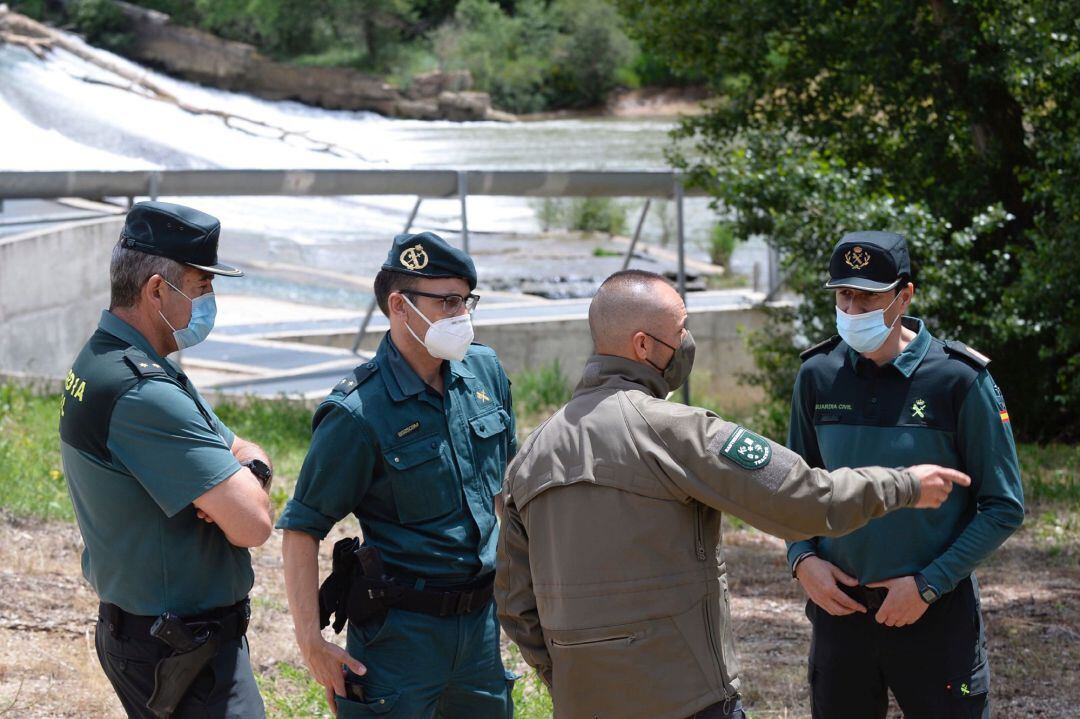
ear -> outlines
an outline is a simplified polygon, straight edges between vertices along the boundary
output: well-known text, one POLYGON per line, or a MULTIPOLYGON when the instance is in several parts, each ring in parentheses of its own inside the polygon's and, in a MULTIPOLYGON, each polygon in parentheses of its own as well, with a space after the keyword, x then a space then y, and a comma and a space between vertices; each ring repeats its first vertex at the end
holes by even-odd
POLYGON ((403 316, 406 314, 407 306, 405 302, 404 297, 401 293, 395 291, 389 294, 387 300, 387 305, 391 316, 392 315, 399 315, 403 316))
POLYGON ((901 300, 905 309, 909 306, 913 300, 914 294, 914 285, 910 282, 908 282, 905 288, 901 290, 901 294, 904 294, 906 290, 906 297, 901 300))
POLYGON ((155 274, 150 277, 144 285, 140 294, 143 301, 160 306, 165 292, 170 289, 163 279, 160 275, 155 274))
POLYGON ((634 334, 631 339, 633 351, 638 360, 645 360, 648 356, 648 348, 647 341, 648 337, 645 332, 639 331, 634 334))

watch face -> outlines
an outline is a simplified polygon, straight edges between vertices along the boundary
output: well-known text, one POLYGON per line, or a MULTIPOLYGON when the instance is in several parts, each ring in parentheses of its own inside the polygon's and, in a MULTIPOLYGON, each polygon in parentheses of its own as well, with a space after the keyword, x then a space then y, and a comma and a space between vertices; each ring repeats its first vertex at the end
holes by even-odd
POLYGON ((929 587, 927 587, 922 590, 920 594, 924 601, 928 603, 932 603, 938 599, 938 595, 936 591, 929 587))
POLYGON ((257 460, 251 460, 248 464, 250 471, 260 479, 265 480, 270 478, 272 471, 263 461, 255 459, 257 460))

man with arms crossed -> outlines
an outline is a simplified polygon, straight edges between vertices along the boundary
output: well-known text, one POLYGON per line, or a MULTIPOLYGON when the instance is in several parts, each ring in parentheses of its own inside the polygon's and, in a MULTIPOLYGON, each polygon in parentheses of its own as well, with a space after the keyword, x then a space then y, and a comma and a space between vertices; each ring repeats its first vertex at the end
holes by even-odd
POLYGON ((83 574, 101 598, 95 645, 102 666, 129 717, 262 717, 265 711, 251 669, 246 637, 253 572, 248 548, 263 544, 271 532, 269 459, 260 447, 233 434, 206 404, 185 374, 164 356, 203 341, 213 326, 216 310, 212 284, 214 275, 241 276, 240 270, 216 262, 220 222, 192 208, 160 202, 142 202, 131 208, 111 259, 111 305, 68 373, 60 411, 61 453, 70 494, 84 542, 83 574))

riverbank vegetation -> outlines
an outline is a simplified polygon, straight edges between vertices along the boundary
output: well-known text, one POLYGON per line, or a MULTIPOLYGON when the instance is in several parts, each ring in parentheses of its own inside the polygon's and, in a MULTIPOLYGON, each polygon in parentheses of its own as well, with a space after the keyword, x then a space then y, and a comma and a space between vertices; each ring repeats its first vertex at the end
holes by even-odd
POLYGON ((784 0, 617 0, 631 33, 646 51, 680 73, 706 78, 716 101, 705 114, 684 119, 679 135, 695 148, 693 157, 676 153, 671 159, 730 214, 737 239, 763 235, 780 251, 788 289, 803 300, 795 310, 776 310, 773 324, 751 340, 760 372, 757 378, 775 402, 766 411, 773 420, 785 415, 798 362, 795 350, 835 334, 833 297, 821 290, 832 246, 847 230, 897 230, 908 238, 917 290, 911 313, 926 319, 936 336, 963 341, 994 360, 990 369, 1008 401, 1014 431, 1023 439, 1080 438, 1080 309, 1080 194, 1080 26, 1071 5, 1050 0, 903 3, 887 0, 857 3, 791 3, 784 0))
MULTIPOLYGON (((167 13, 175 23, 209 31, 223 38, 251 44, 273 59, 314 66, 345 67, 381 76, 405 90, 417 74, 468 70, 475 89, 490 93, 494 107, 515 113, 602 107, 614 90, 647 86, 674 86, 699 83, 698 75, 678 75, 637 46, 625 30, 626 22, 609 0, 347 0, 131 0, 136 5, 167 13)), ((13 0, 14 10, 74 28, 92 43, 123 54, 133 40, 123 11, 111 0, 13 0)))

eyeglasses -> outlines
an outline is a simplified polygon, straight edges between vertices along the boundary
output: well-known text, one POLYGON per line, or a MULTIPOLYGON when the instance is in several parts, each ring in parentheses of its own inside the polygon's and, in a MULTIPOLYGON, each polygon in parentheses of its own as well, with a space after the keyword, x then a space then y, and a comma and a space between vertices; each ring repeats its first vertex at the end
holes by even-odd
POLYGON ((444 313, 450 315, 456 314, 464 304, 466 311, 472 312, 480 299, 480 296, 471 293, 463 297, 457 294, 437 294, 414 290, 408 290, 401 293, 407 295, 416 295, 441 300, 444 313))

